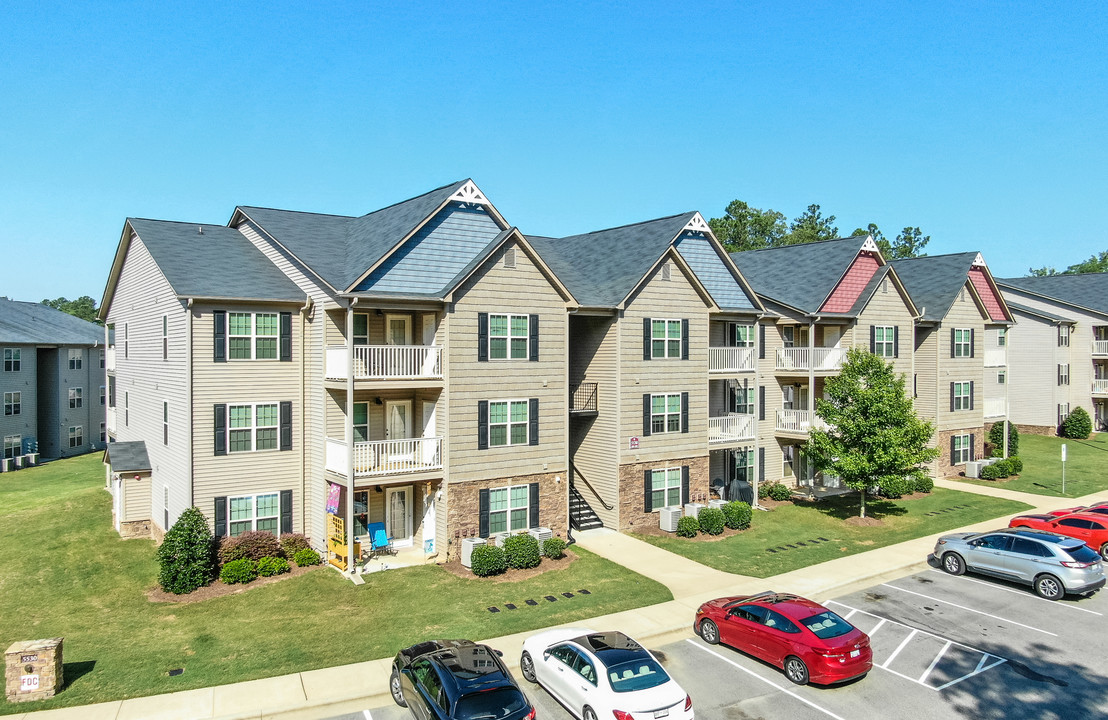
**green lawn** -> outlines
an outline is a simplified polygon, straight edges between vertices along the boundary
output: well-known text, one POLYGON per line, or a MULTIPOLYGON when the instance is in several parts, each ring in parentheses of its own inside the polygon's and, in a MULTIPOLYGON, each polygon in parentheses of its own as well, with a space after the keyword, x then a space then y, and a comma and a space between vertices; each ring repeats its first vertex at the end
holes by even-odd
POLYGON ((925 497, 905 501, 867 500, 867 516, 882 519, 881 526, 857 526, 844 523, 844 519, 858 515, 858 496, 852 495, 825 499, 816 503, 782 504, 770 512, 754 512, 752 526, 747 530, 719 541, 691 541, 673 536, 636 535, 641 539, 722 571, 757 577, 767 577, 864 551, 1018 512, 1031 506, 1018 502, 938 488, 925 497))
POLYGON ((966 482, 982 485, 995 486, 1034 494, 1072 498, 1108 489, 1108 433, 1093 434, 1088 440, 1078 440, 1027 434, 1019 435, 1019 455, 1024 464, 1023 471, 1019 477, 993 481, 958 478, 966 482), (1067 460, 1065 464, 1065 493, 1062 492, 1061 444, 1067 444, 1067 460))
POLYGON ((110 526, 110 496, 105 492, 99 453, 0 476, 0 646, 6 648, 14 641, 63 636, 67 688, 54 699, 37 703, 0 703, 0 715, 110 700, 234 682, 390 656, 399 648, 430 637, 493 637, 671 600, 671 593, 662 585, 578 548, 579 559, 571 566, 524 581, 497 583, 463 580, 433 565, 366 575, 366 585, 355 586, 329 567, 241 594, 193 604, 154 604, 143 593, 156 583, 157 569, 152 541, 119 539, 110 526), (584 588, 592 593, 550 603, 541 597, 584 588), (516 603, 520 609, 490 614, 487 606, 516 603), (183 668, 184 674, 169 678, 168 669, 183 668), (523 604, 529 597, 540 600, 535 608, 523 604))

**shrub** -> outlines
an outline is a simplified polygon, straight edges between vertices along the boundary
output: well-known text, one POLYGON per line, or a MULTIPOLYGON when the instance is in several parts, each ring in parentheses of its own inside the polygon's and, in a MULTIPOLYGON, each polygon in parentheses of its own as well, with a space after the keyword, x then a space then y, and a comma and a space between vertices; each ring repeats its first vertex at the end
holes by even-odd
POLYGON ((1088 413, 1084 408, 1079 406, 1070 413, 1063 422, 1060 427, 1059 433, 1062 437, 1074 439, 1087 439, 1092 431, 1092 425, 1090 417, 1088 413))
POLYGON ((310 548, 305 548, 296 552, 293 557, 293 560, 298 567, 303 567, 320 565, 322 561, 320 555, 314 550, 310 548))
POLYGON ((752 515, 751 506, 745 502, 737 501, 731 501, 723 506, 726 527, 733 529, 744 529, 750 526, 752 515))
POLYGON ((1012 456, 1008 457, 1008 461, 1011 467, 1012 473, 1015 474, 1021 473, 1023 469, 1023 464, 1021 459, 1017 456, 1012 456))
POLYGON ((224 536, 218 539, 216 554, 219 564, 222 565, 245 557, 245 551, 242 547, 238 537, 224 536))
POLYGON ((282 574, 290 571, 290 564, 285 558, 271 557, 265 557, 258 561, 257 566, 258 575, 266 577, 282 574))
POLYGON ((519 569, 526 569, 538 566, 541 561, 540 547, 537 539, 529 534, 516 534, 505 539, 503 548, 507 563, 509 567, 519 569))
POLYGON ((913 479, 912 483, 915 492, 924 493, 931 493, 934 487, 934 482, 932 478, 924 474, 913 479))
POLYGON ((998 478, 1008 478, 1011 474, 1011 466, 1008 460, 1004 459, 991 464, 991 467, 995 468, 996 473, 998 478))
POLYGON ((697 518, 693 516, 684 516, 679 519, 677 528, 676 535, 681 537, 692 538, 696 536, 700 529, 699 522, 697 518))
POLYGON ((550 559, 559 559, 563 557, 565 553, 566 543, 563 539, 556 537, 551 537, 543 542, 542 547, 543 554, 550 559))
POLYGON ((879 488, 879 494, 884 497, 892 499, 897 499, 914 491, 914 481, 908 477, 896 477, 892 478, 887 478, 879 488))
POLYGON ((156 556, 160 566, 159 583, 164 591, 179 594, 189 593, 211 581, 213 571, 212 553, 213 541, 206 519, 196 507, 186 509, 165 535, 162 543, 157 550, 156 556))
POLYGON ((771 484, 762 482, 758 484, 758 498, 762 500, 769 498, 770 490, 772 486, 771 484))
POLYGON ((721 535, 725 527, 725 517, 722 510, 712 507, 707 507, 700 510, 697 518, 701 532, 711 535, 721 535))
MULTIPOLYGON (((1000 456, 1003 454, 1004 426, 1004 422, 996 422, 990 428, 988 435, 988 441, 992 447, 992 452, 994 456, 1000 456)), ((1014 423, 1009 422, 1008 443, 1008 451, 1010 456, 1018 454, 1019 438, 1019 433, 1018 429, 1014 423)))
POLYGON ((471 558, 471 568, 474 574, 483 577, 503 573, 508 567, 506 554, 503 548, 486 545, 473 548, 471 558))
POLYGON ((272 533, 265 531, 247 531, 240 534, 237 538, 239 546, 242 550, 242 556, 256 562, 265 557, 284 557, 277 537, 272 533))
POLYGON ((227 584, 249 583, 257 577, 257 566, 254 561, 246 558, 241 558, 224 564, 220 572, 220 579, 227 584))
POLYGON ((980 478, 986 480, 995 480, 1000 477, 999 470, 995 464, 981 468, 980 478))
POLYGON ((769 498, 778 501, 785 501, 790 499, 792 495, 792 491, 784 484, 778 482, 773 484, 769 489, 769 498))
POLYGON ((310 548, 311 546, 308 540, 303 534, 297 533, 287 533, 280 536, 279 541, 284 558, 293 558, 298 551, 306 548, 310 548))

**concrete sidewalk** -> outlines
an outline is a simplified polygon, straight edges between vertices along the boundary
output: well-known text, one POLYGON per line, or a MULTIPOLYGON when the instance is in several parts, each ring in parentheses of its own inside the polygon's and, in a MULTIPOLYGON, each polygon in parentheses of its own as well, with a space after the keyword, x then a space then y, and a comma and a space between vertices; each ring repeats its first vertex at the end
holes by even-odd
MULTIPOLYGON (((611 530, 577 533, 579 545, 668 586, 675 597, 672 601, 572 623, 594 629, 619 629, 647 644, 662 645, 690 634, 693 612, 703 601, 723 595, 749 594, 767 589, 792 592, 820 601, 923 569, 938 537, 947 531, 806 567, 766 579, 728 574, 611 530)), ((10 716, 35 720, 235 720, 273 718, 296 720, 358 712, 392 702, 387 689, 391 658, 370 661, 209 688, 10 716)), ((1027 502, 1038 511, 1108 500, 1108 491, 1076 499, 1061 499, 950 481, 937 481, 936 486, 1027 502)), ((517 671, 523 641, 536 631, 482 640, 502 651, 512 671, 517 671)), ((967 531, 981 531, 1006 525, 1010 515, 963 528, 967 531)))

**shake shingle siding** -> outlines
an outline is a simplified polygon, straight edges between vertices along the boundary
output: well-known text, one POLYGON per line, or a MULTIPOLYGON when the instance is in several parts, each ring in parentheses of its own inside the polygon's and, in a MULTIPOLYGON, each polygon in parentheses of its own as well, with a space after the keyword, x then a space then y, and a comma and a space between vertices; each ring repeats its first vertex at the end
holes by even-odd
POLYGON ((754 305, 715 251, 707 238, 686 236, 678 240, 675 246, 701 282, 712 296, 718 306, 722 308, 755 311, 754 305))

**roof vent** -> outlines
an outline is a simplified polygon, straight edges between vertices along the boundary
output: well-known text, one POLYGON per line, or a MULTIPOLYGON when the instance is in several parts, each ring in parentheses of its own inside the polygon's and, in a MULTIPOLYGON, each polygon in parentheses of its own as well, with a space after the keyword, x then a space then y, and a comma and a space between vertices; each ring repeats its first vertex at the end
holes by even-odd
POLYGON ((671 278, 671 269, 669 263, 665 263, 661 268, 661 279, 664 281, 669 281, 671 278))
POLYGON ((505 251, 504 256, 504 268, 516 268, 516 253, 514 248, 510 248, 505 251))
POLYGON ((202 235, 203 234, 203 230, 202 226, 198 226, 198 234, 202 235))

